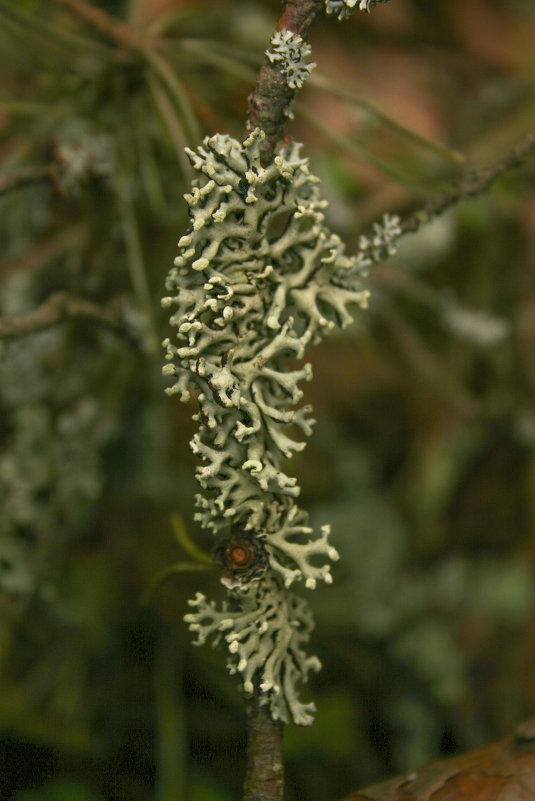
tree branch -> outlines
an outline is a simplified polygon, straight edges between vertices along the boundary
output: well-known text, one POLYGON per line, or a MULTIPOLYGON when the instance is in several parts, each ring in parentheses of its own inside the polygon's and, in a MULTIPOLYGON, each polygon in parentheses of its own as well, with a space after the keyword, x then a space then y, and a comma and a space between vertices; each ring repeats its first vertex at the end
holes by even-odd
POLYGON ((447 191, 439 193, 430 198, 424 207, 400 221, 397 215, 384 215, 383 222, 374 224, 371 235, 361 237, 358 256, 363 266, 367 267, 384 262, 395 252, 395 245, 405 234, 414 233, 453 206, 463 201, 487 192, 496 180, 509 171, 522 165, 535 150, 535 134, 530 134, 523 142, 497 163, 484 170, 472 173, 465 181, 447 191))
POLYGON ((472 173, 464 183, 447 191, 437 194, 428 201, 424 207, 401 222, 402 235, 415 232, 421 227, 443 213, 452 206, 462 201, 484 193, 489 190, 497 179, 512 169, 521 166, 535 150, 535 134, 530 134, 522 143, 496 164, 486 169, 472 173))
MULTIPOLYGON (((257 77, 254 89, 249 97, 248 128, 261 128, 267 136, 261 146, 262 158, 265 164, 271 160, 278 144, 283 137, 288 118, 285 113, 297 92, 288 86, 277 62, 273 63, 266 57, 257 77)), ((288 0, 277 24, 276 31, 285 29, 300 35, 303 39, 307 37, 315 19, 324 6, 323 0, 288 0)))
POLYGON ((0 318, 0 340, 9 340, 23 338, 71 320, 87 320, 109 329, 132 344, 137 341, 132 333, 116 313, 108 309, 103 308, 88 300, 70 297, 66 292, 57 292, 52 295, 38 308, 29 312, 0 318))
POLYGON ((8 193, 8 192, 34 184, 46 182, 51 182, 55 185, 57 184, 54 171, 54 165, 41 166, 22 168, 11 173, 0 176, 0 196, 8 193))
POLYGON ((273 721, 268 705, 260 706, 258 695, 256 694, 251 698, 246 700, 247 748, 247 762, 243 801, 283 801, 284 781, 282 751, 283 724, 279 721, 273 721))
POLYGON ((93 6, 83 0, 55 0, 56 4, 64 6, 80 18, 89 23, 107 37, 112 39, 127 49, 141 50, 146 46, 148 42, 147 38, 134 29, 131 25, 114 18, 101 9, 93 6))

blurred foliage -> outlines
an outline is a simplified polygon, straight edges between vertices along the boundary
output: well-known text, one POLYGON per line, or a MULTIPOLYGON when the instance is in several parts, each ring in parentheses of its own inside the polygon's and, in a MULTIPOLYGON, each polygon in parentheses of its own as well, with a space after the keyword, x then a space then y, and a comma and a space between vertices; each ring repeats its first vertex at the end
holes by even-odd
MULTIPOLYGON (((0 179, 26 167, 52 165, 55 178, 0 195, 0 316, 26 313, 60 290, 120 312, 131 334, 127 340, 86 320, 74 320, 0 346, 0 797, 8 801, 178 801, 223 801, 238 797, 245 762, 242 703, 217 651, 193 649, 181 618, 194 591, 223 596, 213 571, 197 571, 193 543, 209 553, 210 539, 191 524, 195 461, 186 445, 193 432, 191 412, 164 397, 157 342, 168 334, 159 306, 164 278, 186 221, 182 197, 190 176, 182 147, 218 130, 241 135, 247 96, 280 7, 278 0, 137 0, 93 3, 149 39, 125 39, 123 27, 101 29, 58 2, 0 0, 0 179)), ((504 733, 534 706, 535 337, 534 163, 501 180, 492 196, 471 201, 405 241, 395 259, 373 271, 371 313, 313 354, 315 379, 305 391, 319 422, 305 454, 294 459, 306 503, 319 523, 332 522, 336 546, 342 554, 333 586, 315 593, 315 645, 325 666, 313 686, 319 717, 310 730, 287 728, 288 799, 333 801, 350 790, 439 755, 464 750, 504 733)), ((370 15, 357 15, 343 26, 328 17, 318 22, 312 41, 317 68, 297 107, 291 134, 305 143, 330 203, 329 223, 352 244, 384 210, 404 214, 473 165, 495 162, 526 135, 535 108, 534 9, 529 0, 470 0, 460 6, 445 0, 396 0, 370 15)))

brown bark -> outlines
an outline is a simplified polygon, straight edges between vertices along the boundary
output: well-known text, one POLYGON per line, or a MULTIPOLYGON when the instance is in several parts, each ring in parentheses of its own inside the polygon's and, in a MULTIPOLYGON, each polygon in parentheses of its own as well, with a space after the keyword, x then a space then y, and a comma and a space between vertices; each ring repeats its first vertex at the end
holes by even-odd
MULTIPOLYGON (((267 136, 261 145, 262 160, 265 164, 272 160, 276 147, 283 138, 288 118, 285 112, 289 107, 297 91, 289 88, 284 77, 281 73, 279 64, 270 62, 266 57, 258 75, 254 88, 249 98, 249 108, 248 121, 250 128, 261 128, 267 136)), ((324 6, 323 0, 288 0, 277 24, 277 31, 286 29, 298 34, 303 38, 307 37, 315 18, 324 6)))
POLYGON ((243 801, 283 801, 284 783, 282 749, 283 723, 272 719, 268 706, 260 706, 258 695, 256 694, 251 698, 246 700, 247 752, 247 762, 243 801))
POLYGON ((455 758, 435 762, 397 778, 378 784, 347 797, 344 801, 535 801, 535 718, 520 725, 513 735, 455 758))

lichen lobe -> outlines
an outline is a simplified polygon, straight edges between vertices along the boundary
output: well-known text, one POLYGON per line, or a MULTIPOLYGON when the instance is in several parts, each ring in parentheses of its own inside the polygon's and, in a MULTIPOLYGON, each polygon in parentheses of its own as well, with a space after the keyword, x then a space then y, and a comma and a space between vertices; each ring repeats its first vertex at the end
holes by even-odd
MULTIPOLYGON (((165 340, 167 362, 163 373, 175 378, 167 392, 188 401, 193 387, 200 407, 195 417, 200 426, 190 445, 203 462, 196 475, 202 491, 196 498, 198 522, 223 538, 231 528, 258 537, 267 556, 266 575, 258 582, 252 596, 260 603, 259 586, 270 588, 268 594, 275 607, 290 603, 285 589, 298 580, 312 590, 318 581, 331 582, 329 562, 339 556, 328 540, 329 528, 325 525, 317 536, 309 526, 307 513, 296 505, 299 489, 296 478, 287 474, 284 462, 306 446, 302 438, 312 433, 311 407, 299 404, 303 394, 298 383, 312 377, 309 363, 288 370, 287 357, 302 359, 307 345, 319 342, 326 332, 352 322, 351 305, 366 306, 368 291, 362 287, 362 266, 358 258, 349 258, 339 237, 327 228, 318 183, 296 142, 281 150, 267 166, 261 164, 262 131, 255 129, 243 143, 223 135, 206 138, 201 146, 188 154, 197 176, 186 199, 190 208, 190 230, 179 240, 179 254, 168 277, 163 305, 174 310, 170 322, 177 329, 176 342, 165 340)), ((289 712, 302 723, 308 720, 291 691, 298 674, 305 678, 305 663, 301 658, 288 663, 277 659, 279 679, 261 681, 260 687, 270 698, 272 714, 283 719, 289 712)), ((295 621, 289 625, 292 638, 300 624, 307 640, 310 627, 304 624, 302 606, 293 606, 295 621)), ((243 677, 247 690, 260 663, 243 677)), ((208 609, 199 605, 196 618, 206 617, 208 609)), ((281 638, 271 626, 266 636, 281 638)))

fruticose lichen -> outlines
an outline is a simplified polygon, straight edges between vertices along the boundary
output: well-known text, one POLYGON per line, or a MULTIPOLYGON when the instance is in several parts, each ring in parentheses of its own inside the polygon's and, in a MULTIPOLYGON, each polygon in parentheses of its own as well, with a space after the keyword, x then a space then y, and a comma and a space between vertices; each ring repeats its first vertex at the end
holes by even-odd
POLYGON ((368 12, 378 3, 388 2, 388 0, 325 0, 326 10, 327 14, 334 14, 341 20, 348 18, 357 8, 368 12))
POLYGON ((214 636, 213 646, 225 639, 229 653, 227 665, 231 674, 240 673, 245 693, 252 693, 257 682, 261 692, 261 703, 270 705, 273 718, 288 722, 292 718, 295 723, 305 726, 313 722, 314 704, 301 704, 295 688, 297 681, 306 681, 310 671, 319 671, 321 664, 317 658, 306 654, 302 646, 307 644, 313 625, 312 614, 305 601, 291 593, 282 591, 276 580, 270 578, 262 582, 253 582, 236 593, 242 611, 232 613, 224 603, 221 612, 200 593, 188 603, 197 611, 185 616, 191 630, 197 633, 197 644, 203 644, 209 636, 214 636))
POLYGON ((375 222, 373 225, 373 231, 369 236, 363 235, 359 237, 359 249, 356 256, 357 261, 362 269, 366 269, 389 258, 396 253, 397 248, 397 244, 403 233, 400 223, 400 218, 396 215, 392 215, 385 213, 381 222, 375 222))
POLYGON ((300 89, 316 65, 314 62, 306 63, 312 49, 302 38, 299 34, 284 29, 276 32, 271 38, 270 47, 265 53, 271 63, 278 63, 282 74, 285 78, 288 86, 292 89, 300 89))
MULTIPOLYGON (((330 567, 324 560, 339 557, 328 541, 329 527, 324 525, 318 537, 308 525, 308 514, 295 503, 299 492, 296 479, 287 474, 282 462, 306 446, 296 435, 311 433, 310 406, 295 407, 303 396, 298 382, 312 378, 310 364, 288 369, 287 358, 301 359, 307 345, 318 342, 326 332, 351 323, 350 305, 366 306, 368 293, 361 285, 363 270, 357 258, 349 258, 339 237, 326 227, 318 184, 296 142, 282 149, 266 167, 261 164, 259 146, 265 134, 256 128, 243 143, 221 134, 206 139, 196 151, 186 151, 198 176, 187 199, 192 226, 179 242, 179 254, 165 284, 169 294, 162 302, 165 307, 177 306, 169 321, 177 328, 178 344, 165 340, 168 364, 162 370, 177 380, 166 391, 188 401, 191 387, 195 386, 200 411, 194 416, 200 426, 190 445, 205 463, 196 472, 203 492, 196 497, 198 521, 222 539, 244 531, 255 537, 265 556, 266 572, 252 581, 237 581, 243 611, 223 617, 230 622, 226 642, 240 642, 246 614, 268 624, 262 632, 262 655, 269 640, 279 654, 290 648, 300 626, 299 643, 305 643, 311 627, 304 603, 291 600, 285 589, 300 579, 312 590, 319 579, 331 583, 330 567), (286 611, 266 614, 265 605, 286 611)), ((292 662, 279 655, 271 661, 272 677, 252 646, 237 664, 255 666, 242 670, 245 692, 250 692, 258 670, 260 691, 268 694, 272 715, 285 720, 289 709, 295 722, 310 722, 309 708, 299 703, 293 687, 298 676, 304 679, 312 662, 295 654, 292 662)), ((198 600, 198 612, 187 618, 203 640, 214 630, 215 609, 198 600)))

